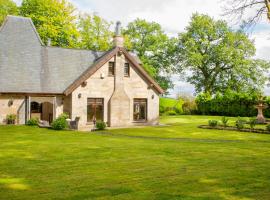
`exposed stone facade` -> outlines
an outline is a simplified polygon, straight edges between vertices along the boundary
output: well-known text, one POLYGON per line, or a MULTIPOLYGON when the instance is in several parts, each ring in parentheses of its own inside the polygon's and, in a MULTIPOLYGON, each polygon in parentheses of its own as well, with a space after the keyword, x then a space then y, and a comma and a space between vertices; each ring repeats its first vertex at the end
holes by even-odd
POLYGON ((87 123, 87 98, 104 98, 104 121, 113 127, 119 127, 139 125, 154 125, 159 123, 159 96, 155 90, 151 86, 139 73, 134 66, 130 63, 130 77, 124 77, 124 64, 128 62, 123 55, 118 55, 109 61, 115 61, 115 76, 113 77, 108 75, 108 62, 102 67, 92 76, 86 81, 88 85, 78 87, 72 94, 72 120, 76 117, 80 117, 80 128, 87 127, 87 126, 92 127, 91 123, 87 123), (133 102, 134 98, 147 98, 147 121, 144 123, 139 123, 133 122, 133 102), (105 78, 100 78, 102 73, 105 78))
POLYGON ((157 124, 159 116, 159 94, 163 93, 162 89, 144 70, 140 65, 140 61, 136 56, 129 53, 124 47, 124 40, 121 34, 121 29, 119 21, 117 25, 114 40, 115 47, 109 51, 103 52, 84 50, 59 48, 55 47, 47 47, 43 45, 35 28, 30 18, 8 16, 0 30, 0 124, 4 123, 8 114, 17 114, 16 124, 23 124, 32 117, 36 117, 50 122, 58 117, 64 112, 69 114, 71 119, 74 120, 78 117, 80 118, 79 123, 79 128, 92 127, 96 114, 96 106, 92 103, 87 107, 88 99, 92 101, 96 98, 102 99, 103 104, 99 105, 98 109, 99 118, 103 115, 103 121, 107 122, 109 126, 116 127, 121 127, 137 125, 157 124), (114 74, 109 75, 109 62, 114 62, 114 74), (129 63, 129 76, 125 76, 125 64, 129 63), (137 102, 134 107, 134 98, 144 101, 141 104, 137 102), (141 113, 143 113, 140 122, 137 121, 141 113), (134 122, 134 108, 136 111, 136 119, 134 122), (89 120, 87 118, 89 108, 89 120))

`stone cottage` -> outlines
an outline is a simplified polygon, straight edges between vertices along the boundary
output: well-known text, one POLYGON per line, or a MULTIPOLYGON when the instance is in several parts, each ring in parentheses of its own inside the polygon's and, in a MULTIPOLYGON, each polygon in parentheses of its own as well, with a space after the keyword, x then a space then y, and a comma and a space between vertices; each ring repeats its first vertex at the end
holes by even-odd
POLYGON ((30 18, 26 18, 14 16, 8 16, 0 29, 0 123, 5 123, 7 114, 16 114, 17 117, 16 124, 25 124, 29 119, 34 117, 46 121, 51 122, 61 114, 67 112, 70 116, 71 120, 79 119, 79 128, 91 127, 94 120, 101 120, 108 123, 108 126, 115 127, 138 125, 151 125, 158 124, 159 118, 159 95, 163 93, 162 89, 146 72, 143 68, 138 58, 126 50, 123 46, 124 41, 119 32, 118 26, 114 39, 114 48, 106 52, 101 52, 86 50, 62 48, 49 46, 45 46, 42 42, 30 18))

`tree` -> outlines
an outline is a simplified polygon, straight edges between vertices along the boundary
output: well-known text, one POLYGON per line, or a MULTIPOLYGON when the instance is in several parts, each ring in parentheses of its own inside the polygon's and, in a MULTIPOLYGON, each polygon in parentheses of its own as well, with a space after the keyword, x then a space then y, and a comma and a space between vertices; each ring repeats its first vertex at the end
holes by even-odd
POLYGON ((170 39, 164 32, 159 24, 154 22, 149 22, 140 19, 136 19, 136 20, 128 24, 127 28, 122 31, 128 41, 126 43, 130 44, 129 49, 137 54, 140 59, 144 65, 145 69, 158 81, 161 86, 165 89, 172 87, 172 85, 168 74, 172 69, 172 59, 175 47, 175 39, 170 39))
POLYGON ((75 47, 79 33, 77 32, 75 21, 76 17, 74 14, 75 9, 72 4, 69 3, 65 0, 23 0, 20 10, 20 13, 22 16, 29 17, 32 19, 43 42, 47 44, 49 39, 51 40, 51 44, 56 46, 67 47, 75 47))
POLYGON ((265 15, 270 22, 270 0, 227 0, 228 4, 225 8, 225 15, 229 15, 235 17, 239 20, 244 20, 245 24, 247 25, 251 25, 255 24, 265 15))
POLYGON ((0 26, 1 26, 3 22, 7 15, 17 15, 18 13, 18 9, 15 3, 11 0, 0 0, 0 26))
POLYGON ((178 53, 180 62, 178 64, 178 71, 181 73, 188 71, 186 77, 188 82, 194 85, 197 93, 204 92, 211 94, 218 92, 223 92, 229 89, 240 92, 244 92, 257 91, 262 89, 266 80, 265 73, 269 67, 269 63, 262 60, 253 59, 256 50, 252 41, 241 31, 232 31, 225 22, 220 20, 216 21, 207 15, 194 14, 189 25, 186 29, 186 32, 179 34, 179 46, 178 53))
POLYGON ((80 42, 79 46, 84 49, 89 49, 93 50, 104 51, 108 50, 112 47, 112 43, 111 39, 114 33, 110 31, 111 23, 107 21, 96 15, 90 16, 92 15, 84 14, 86 15, 81 15, 79 18, 78 28, 80 33, 80 42))

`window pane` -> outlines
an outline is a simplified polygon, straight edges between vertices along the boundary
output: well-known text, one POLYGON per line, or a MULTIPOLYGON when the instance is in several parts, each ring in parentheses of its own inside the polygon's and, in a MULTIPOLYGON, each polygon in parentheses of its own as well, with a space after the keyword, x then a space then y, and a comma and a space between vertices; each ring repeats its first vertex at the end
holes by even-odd
POLYGON ((103 99, 101 98, 88 98, 87 101, 87 122, 93 122, 94 119, 98 120, 96 121, 101 120, 102 122, 103 118, 103 99))
POLYGON ((129 63, 125 63, 124 71, 124 75, 127 76, 131 75, 130 74, 130 70, 129 63))
POLYGON ((109 65, 108 74, 111 76, 115 75, 114 74, 115 69, 113 68, 115 68, 114 65, 115 67, 114 62, 109 62, 109 65))
POLYGON ((134 121, 145 121, 147 118, 147 99, 134 99, 134 121))

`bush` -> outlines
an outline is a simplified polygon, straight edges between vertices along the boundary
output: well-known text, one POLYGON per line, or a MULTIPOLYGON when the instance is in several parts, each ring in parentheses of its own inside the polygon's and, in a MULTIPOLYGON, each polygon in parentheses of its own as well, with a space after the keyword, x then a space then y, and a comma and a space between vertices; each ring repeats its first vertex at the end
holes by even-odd
POLYGON ((102 121, 97 121, 96 124, 96 129, 99 130, 104 130, 106 127, 106 123, 102 121))
POLYGON ((214 127, 216 127, 218 125, 218 121, 216 120, 209 120, 208 122, 209 126, 214 127))
POLYGON ((66 120, 69 116, 68 114, 64 113, 60 115, 57 119, 53 121, 51 125, 52 129, 57 130, 62 130, 67 128, 68 126, 68 124, 66 120))
POLYGON ((244 120, 239 117, 238 118, 235 123, 238 130, 239 128, 239 130, 243 129, 246 122, 245 120, 244 120))
MULTIPOLYGON (((196 98, 196 102, 198 109, 198 114, 208 115, 231 116, 237 117, 238 116, 247 117, 251 117, 256 115, 257 113, 257 109, 253 106, 258 103, 259 94, 253 93, 239 93, 232 91, 227 91, 222 94, 218 93, 214 95, 210 95, 205 93, 199 94, 196 98)), ((264 112, 265 116, 268 117, 270 109, 266 109, 264 112)), ((270 98, 269 100, 268 104, 269 102, 270 104, 270 98)))
POLYGON ((15 123, 17 116, 14 114, 10 114, 6 116, 6 120, 7 124, 15 124, 15 123))
POLYGON ((26 124, 26 125, 31 126, 37 126, 39 121, 38 118, 32 118, 28 120, 26 124))
POLYGON ((192 114, 196 114, 197 112, 197 106, 195 100, 196 99, 192 96, 182 95, 183 96, 179 96, 179 100, 180 98, 183 102, 182 108, 183 112, 183 114, 189 115, 192 114))
POLYGON ((229 119, 224 116, 221 118, 221 121, 224 127, 227 127, 228 125, 228 123, 229 119))
POLYGON ((249 124, 251 129, 253 130, 255 127, 257 123, 257 119, 255 118, 250 118, 248 122, 248 124, 249 124))
POLYGON ((168 114, 168 111, 175 111, 176 114, 183 114, 182 105, 183 104, 182 100, 180 100, 169 98, 160 98, 160 102, 159 109, 160 114, 168 114))
POLYGON ((270 125, 269 123, 266 127, 266 129, 269 133, 270 131, 270 125))
POLYGON ((171 111, 166 112, 167 115, 172 116, 177 115, 177 113, 173 110, 169 110, 171 111))

